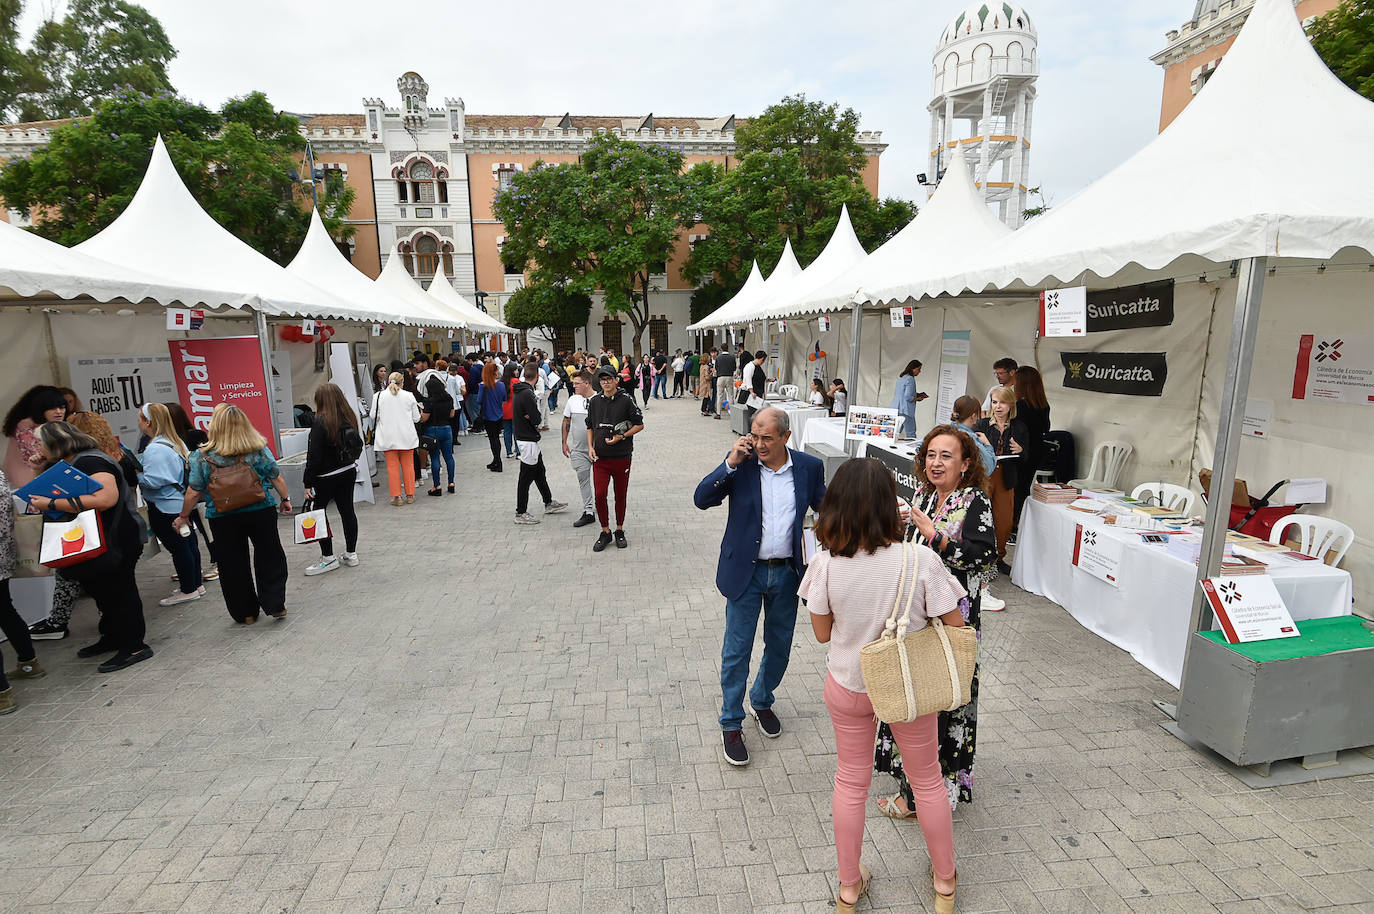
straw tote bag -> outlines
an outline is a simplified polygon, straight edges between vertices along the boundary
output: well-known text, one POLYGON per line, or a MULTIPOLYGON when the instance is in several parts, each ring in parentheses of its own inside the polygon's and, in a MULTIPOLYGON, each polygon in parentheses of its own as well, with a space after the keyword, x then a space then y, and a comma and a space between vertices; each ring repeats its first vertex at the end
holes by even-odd
POLYGON ((929 626, 908 634, 907 628, 917 586, 918 555, 912 544, 903 542, 903 564, 896 600, 880 637, 861 648, 860 657, 862 677, 876 717, 886 723, 910 722, 921 716, 938 711, 953 711, 969 702, 978 646, 976 631, 970 627, 947 627, 938 617, 929 619, 929 626))

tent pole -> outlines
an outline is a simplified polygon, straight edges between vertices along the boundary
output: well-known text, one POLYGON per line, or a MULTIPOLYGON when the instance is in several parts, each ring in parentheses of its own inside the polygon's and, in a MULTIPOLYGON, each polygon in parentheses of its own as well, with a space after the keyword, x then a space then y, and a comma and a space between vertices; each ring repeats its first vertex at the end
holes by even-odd
POLYGON ((1192 633, 1212 628, 1213 615, 1200 586, 1202 579, 1218 577, 1224 551, 1245 405, 1250 383, 1251 365, 1255 349, 1268 257, 1256 257, 1243 260, 1239 276, 1226 375, 1222 391, 1205 528, 1197 575, 1198 586, 1193 592, 1193 606, 1185 652, 1180 691, 1186 685, 1188 653, 1192 650, 1192 633))
POLYGON ((264 313, 260 309, 253 309, 255 325, 260 349, 260 355, 264 376, 271 428, 271 437, 274 451, 279 457, 281 454, 281 444, 280 431, 275 410, 275 387, 270 353, 269 332, 264 313))
MULTIPOLYGON (((851 303, 851 348, 848 375, 848 403, 851 408, 857 402, 858 394, 858 379, 861 351, 861 326, 864 304, 856 301, 851 303)), ((858 456, 859 442, 846 440, 844 445, 846 451, 851 457, 858 456)))

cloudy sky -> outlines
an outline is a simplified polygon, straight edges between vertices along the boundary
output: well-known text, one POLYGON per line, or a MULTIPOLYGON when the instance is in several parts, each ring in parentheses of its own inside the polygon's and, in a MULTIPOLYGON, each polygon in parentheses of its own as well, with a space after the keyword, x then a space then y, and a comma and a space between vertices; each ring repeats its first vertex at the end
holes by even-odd
MULTIPOLYGON (((285 4, 275 0, 139 0, 162 21, 179 53, 170 70, 173 83, 185 96, 210 105, 259 88, 280 108, 300 112, 360 112, 363 96, 379 96, 397 105, 396 76, 413 68, 429 82, 433 106, 447 96, 461 96, 471 113, 716 116, 754 113, 787 94, 799 92, 858 110, 865 129, 880 130, 889 145, 880 169, 882 194, 925 199, 914 177, 925 169, 932 54, 941 31, 963 8, 961 0, 856 0, 844 4, 814 0, 696 0, 674 5, 625 0, 417 3, 352 0, 285 4)), ((1038 29, 1042 72, 1034 124, 1031 182, 1041 184, 1053 202, 1061 202, 1137 150, 1156 134, 1163 72, 1147 59, 1192 12, 1193 0, 1102 2, 1031 0, 1025 7, 1038 29)), ((29 20, 61 0, 27 0, 29 20)))

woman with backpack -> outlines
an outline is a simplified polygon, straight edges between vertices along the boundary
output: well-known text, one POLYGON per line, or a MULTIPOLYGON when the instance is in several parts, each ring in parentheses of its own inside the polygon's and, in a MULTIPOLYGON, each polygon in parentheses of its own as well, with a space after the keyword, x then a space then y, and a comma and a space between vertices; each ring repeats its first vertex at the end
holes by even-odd
POLYGON ((239 624, 255 624, 260 611, 279 620, 286 615, 287 560, 279 537, 275 508, 285 515, 291 514, 290 497, 276 461, 263 438, 240 408, 220 402, 212 413, 206 445, 190 454, 188 487, 182 509, 174 524, 179 529, 189 524, 188 516, 203 497, 208 497, 207 514, 219 558, 222 594, 231 617, 239 624))
POLYGON ((139 430, 150 439, 142 455, 142 472, 139 478, 139 485, 146 502, 150 529, 170 555, 177 574, 179 589, 159 602, 163 607, 200 599, 204 594, 200 553, 195 536, 189 533, 183 536, 173 529, 173 523, 185 500, 186 481, 188 477, 188 449, 176 433, 169 410, 163 404, 149 402, 141 406, 138 422, 139 430))
MULTIPOLYGON (((357 462, 363 451, 363 444, 355 415, 341 389, 335 384, 325 383, 315 391, 314 398, 316 416, 308 437, 307 456, 303 479, 306 498, 310 500, 314 510, 324 511, 331 502, 335 502, 344 532, 345 547, 341 562, 351 567, 359 564, 356 548, 359 529, 353 496, 357 475, 357 462)), ((339 567, 340 561, 334 554, 332 536, 318 541, 322 557, 320 562, 305 568, 306 576, 320 575, 339 567)))
POLYGON ((454 402, 443 379, 436 372, 427 378, 423 392, 423 405, 421 420, 425 433, 434 443, 430 448, 430 465, 433 486, 426 494, 433 497, 442 497, 440 456, 448 471, 448 492, 455 493, 455 469, 452 428, 450 423, 454 402))
POLYGON ((99 640, 77 651, 82 659, 114 654, 97 668, 102 673, 114 672, 153 657, 153 652, 145 642, 146 626, 134 571, 143 546, 137 526, 128 508, 128 488, 118 464, 101 450, 96 440, 69 423, 49 421, 37 428, 40 451, 34 465, 40 472, 64 460, 102 487, 94 494, 77 497, 29 496, 30 506, 40 511, 53 510, 75 515, 88 510, 97 511, 106 546, 104 553, 59 569, 58 577, 82 584, 93 597, 99 611, 99 640))

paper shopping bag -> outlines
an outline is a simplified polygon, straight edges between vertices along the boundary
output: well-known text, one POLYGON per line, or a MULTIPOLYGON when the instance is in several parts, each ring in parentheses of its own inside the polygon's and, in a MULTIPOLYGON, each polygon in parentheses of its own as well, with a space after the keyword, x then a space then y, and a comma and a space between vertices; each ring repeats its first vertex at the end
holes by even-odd
POLYGON ((301 545, 320 541, 330 537, 325 509, 303 511, 295 517, 295 543, 301 545))
POLYGON ((61 521, 47 520, 43 525, 40 558, 41 563, 51 568, 65 568, 83 563, 106 553, 107 545, 98 513, 94 509, 81 512, 71 520, 61 521))
POLYGON ((34 578, 52 575, 52 570, 40 563, 44 524, 42 515, 20 515, 15 518, 15 535, 17 556, 13 578, 34 578))

